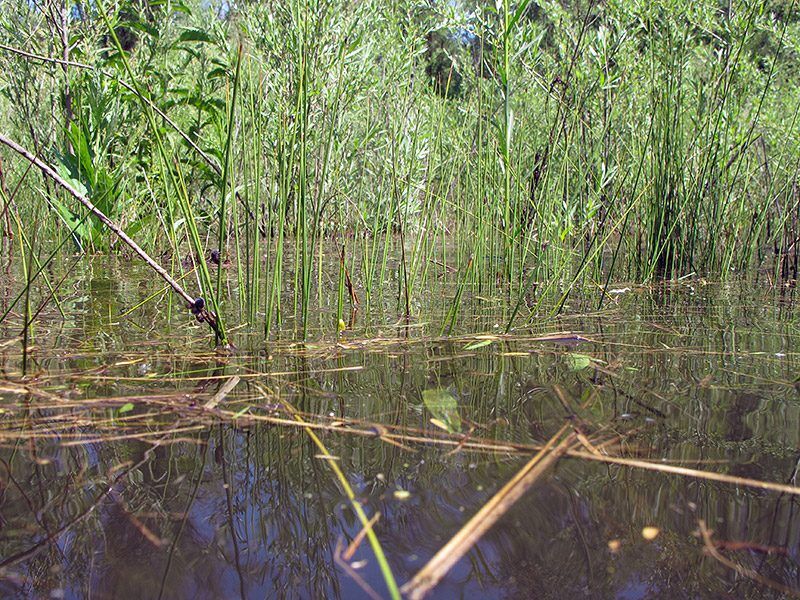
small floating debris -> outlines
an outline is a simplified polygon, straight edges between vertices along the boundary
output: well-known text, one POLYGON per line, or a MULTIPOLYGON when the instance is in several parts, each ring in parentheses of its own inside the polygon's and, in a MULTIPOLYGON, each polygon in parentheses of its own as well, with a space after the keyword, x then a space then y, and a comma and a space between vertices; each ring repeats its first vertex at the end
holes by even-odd
POLYGON ((591 340, 576 333, 570 332, 558 332, 532 338, 531 341, 538 342, 549 342, 569 345, 584 342, 590 342, 591 340))
POLYGON ((473 350, 490 345, 490 344, 494 343, 495 339, 483 339, 470 344, 464 347, 465 350, 473 350))
POLYGON ((322 454, 317 454, 313 457, 317 459, 336 461, 340 461, 340 457, 332 455, 322 454))
POLYGON ((652 526, 647 526, 643 528, 641 533, 643 538, 648 541, 654 540, 660 533, 660 529, 656 527, 652 526))

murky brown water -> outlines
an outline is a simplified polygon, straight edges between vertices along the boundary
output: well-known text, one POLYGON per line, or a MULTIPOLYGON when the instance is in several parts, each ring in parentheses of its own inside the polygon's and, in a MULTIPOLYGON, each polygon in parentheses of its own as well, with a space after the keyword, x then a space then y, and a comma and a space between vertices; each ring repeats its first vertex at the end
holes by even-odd
MULTIPOLYGON (((603 311, 574 317, 587 308, 575 299, 561 317, 508 337, 475 338, 503 323, 500 300, 466 298, 453 338, 436 338, 443 313, 435 289, 410 328, 398 326, 392 312, 361 320, 338 340, 324 309, 306 344, 294 342, 290 328, 268 344, 244 327, 235 333, 239 353, 221 357, 209 349, 206 331, 178 312, 167 320, 167 299, 159 298, 128 316, 120 316, 153 290, 148 275, 99 265, 81 268, 62 299, 66 320, 50 305, 41 313, 23 357, 17 314, 0 326, 0 594, 6 597, 126 598, 367 597, 363 587, 337 561, 337 544, 347 545, 362 528, 327 462, 301 428, 255 420, 286 417, 285 404, 330 429, 317 431, 370 515, 381 512, 375 529, 399 584, 408 580, 528 459, 532 452, 510 452, 543 443, 572 415, 580 417, 592 439, 627 433, 620 455, 797 486, 800 437, 798 326, 792 296, 750 285, 677 284, 618 293, 603 311), (233 375, 241 381, 216 407, 202 408, 233 375), (533 341, 536 336, 555 331, 579 332, 586 340, 533 341), (486 444, 482 452, 464 441, 486 444)), ((750 570, 778 585, 800 590, 800 496, 567 457, 520 499, 434 590, 432 597, 532 598, 778 597, 782 594, 747 575, 750 570), (700 519, 709 524, 724 556, 741 567, 739 574, 708 555, 696 533, 700 519), (645 526, 659 529, 653 542, 641 537, 645 526)), ((369 545, 364 541, 348 563, 381 597, 387 590, 369 545)))

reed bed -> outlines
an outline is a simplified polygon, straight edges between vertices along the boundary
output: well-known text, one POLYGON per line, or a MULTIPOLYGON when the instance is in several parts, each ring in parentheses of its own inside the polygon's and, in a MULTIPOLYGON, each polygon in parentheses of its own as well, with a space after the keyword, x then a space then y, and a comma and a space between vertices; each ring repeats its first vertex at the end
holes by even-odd
MULTIPOLYGON (((218 318, 217 338, 224 342, 226 324, 245 324, 269 337, 289 322, 304 336, 328 292, 338 291, 331 332, 346 326, 352 312, 415 318, 421 293, 440 277, 456 282, 440 331, 451 331, 465 297, 499 291, 507 306, 506 331, 542 316, 542 300, 580 286, 596 288, 601 306, 613 282, 700 277, 753 277, 778 285, 796 279, 798 227, 797 36, 800 14, 795 5, 746 0, 721 9, 717 3, 516 3, 351 3, 323 0, 312 5, 296 1, 277 6, 177 3, 164 6, 124 3, 45 11, 24 1, 7 3, 0 43, 4 108, 0 132, 49 168, 113 222, 176 281, 184 278, 218 318)), ((101 219, 30 168, 24 158, 3 155, 0 226, 7 259, 18 267, 56 253, 128 253, 101 219)), ((55 286, 49 278, 22 277, 17 286, 55 286)))

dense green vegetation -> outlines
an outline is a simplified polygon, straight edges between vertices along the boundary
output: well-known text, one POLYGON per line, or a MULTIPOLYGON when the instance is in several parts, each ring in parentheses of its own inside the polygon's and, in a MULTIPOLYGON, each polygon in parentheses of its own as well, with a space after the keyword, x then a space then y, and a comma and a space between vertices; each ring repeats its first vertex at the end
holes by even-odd
MULTIPOLYGON (((522 311, 535 315, 538 298, 578 284, 700 275, 724 279, 732 274, 765 272, 772 281, 793 280, 797 270, 800 76, 800 11, 793 2, 753 1, 731 3, 627 0, 498 3, 339 1, 268 3, 161 2, 77 3, 3 2, 0 83, 3 99, 0 131, 51 165, 178 278, 189 274, 217 312, 271 328, 289 311, 305 319, 322 291, 338 284, 323 276, 324 267, 338 269, 339 314, 358 294, 367 311, 384 284, 395 290, 398 313, 413 313, 414 298, 441 272, 456 280, 449 318, 454 320, 464 291, 501 287, 507 295, 511 323, 522 311), (221 263, 231 262, 232 286, 208 261, 217 248, 221 263), (287 307, 284 290, 293 289, 293 304, 287 307)), ((24 266, 28 282, 39 272, 31 267, 61 253, 127 252, 100 222, 14 153, 3 152, 3 250, 24 266)))

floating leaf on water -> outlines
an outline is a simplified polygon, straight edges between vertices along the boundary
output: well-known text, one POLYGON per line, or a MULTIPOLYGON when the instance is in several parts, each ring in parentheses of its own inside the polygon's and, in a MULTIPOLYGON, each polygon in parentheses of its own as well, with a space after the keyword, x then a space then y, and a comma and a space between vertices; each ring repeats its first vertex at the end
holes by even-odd
POLYGON ((592 364, 593 360, 590 356, 578 353, 568 353, 566 356, 568 366, 571 371, 579 371, 588 367, 592 364))
POLYGON ((494 343, 494 340, 486 339, 487 340, 482 340, 471 343, 464 347, 465 350, 473 350, 490 345, 490 344, 494 343))
POLYGON ((448 425, 442 421, 438 419, 434 418, 431 418, 430 421, 432 424, 444 430, 449 431, 448 425))
POLYGON ((394 491, 394 497, 399 500, 406 500, 410 498, 411 494, 406 490, 400 489, 398 489, 394 491))
POLYGON ((437 421, 435 424, 449 432, 456 433, 461 431, 461 422, 458 410, 458 404, 457 400, 447 389, 441 388, 432 388, 434 389, 424 390, 422 395, 424 404, 433 416, 432 422, 437 421))
POLYGON ((655 539, 660 533, 660 529, 656 527, 652 526, 647 526, 642 529, 642 537, 646 540, 651 541, 655 539))
POLYGON ((134 408, 134 404, 129 402, 120 407, 118 410, 118 414, 121 414, 132 411, 134 408))

